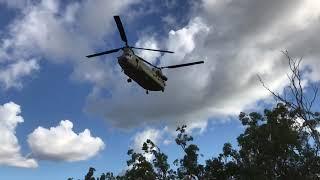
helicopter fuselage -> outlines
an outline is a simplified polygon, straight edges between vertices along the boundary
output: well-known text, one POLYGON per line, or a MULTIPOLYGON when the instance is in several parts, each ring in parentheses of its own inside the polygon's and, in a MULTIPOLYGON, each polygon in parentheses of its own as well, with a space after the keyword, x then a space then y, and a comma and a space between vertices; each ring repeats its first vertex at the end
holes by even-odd
POLYGON ((199 61, 187 63, 164 66, 159 67, 150 63, 142 58, 138 56, 134 53, 133 49, 136 49, 152 51, 166 53, 175 53, 171 51, 137 47, 129 46, 128 42, 121 20, 119 16, 113 16, 116 23, 121 39, 125 44, 125 46, 97 53, 92 54, 85 56, 88 58, 109 54, 117 52, 120 50, 124 51, 122 55, 118 57, 118 62, 125 74, 129 77, 128 82, 130 82, 133 80, 137 83, 143 88, 146 89, 146 93, 148 94, 148 91, 164 91, 168 78, 162 73, 161 69, 168 69, 177 68, 199 64, 204 63, 204 61, 199 61))
POLYGON ((118 58, 118 62, 121 67, 123 71, 129 78, 133 80, 146 90, 155 91, 164 91, 166 78, 162 74, 160 70, 153 68, 150 67, 141 60, 138 56, 133 53, 131 49, 123 49, 124 53, 120 56, 118 58))

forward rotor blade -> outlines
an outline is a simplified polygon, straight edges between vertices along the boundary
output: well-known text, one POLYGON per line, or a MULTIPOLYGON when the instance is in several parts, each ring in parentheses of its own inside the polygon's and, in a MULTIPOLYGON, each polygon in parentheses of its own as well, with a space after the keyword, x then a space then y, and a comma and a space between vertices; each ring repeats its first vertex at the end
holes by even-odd
POLYGON ((169 68, 177 68, 181 67, 194 65, 199 64, 201 64, 205 62, 203 61, 196 61, 198 62, 194 62, 182 64, 172 65, 168 66, 160 67, 160 69, 169 68))
POLYGON ((140 57, 136 55, 139 59, 146 63, 155 68, 159 68, 158 67, 154 65, 140 57))
POLYGON ((159 50, 153 49, 143 48, 135 47, 131 47, 129 48, 138 49, 144 50, 155 51, 169 53, 173 53, 175 52, 164 50, 159 50))
POLYGON ((119 31, 121 38, 126 44, 126 45, 128 44, 126 35, 122 24, 121 20, 119 16, 114 16, 114 19, 117 25, 117 27, 119 31))
POLYGON ((93 54, 86 56, 87 58, 91 58, 96 56, 100 56, 105 54, 109 54, 112 53, 117 52, 121 49, 123 48, 116 48, 118 49, 114 49, 102 52, 93 54))

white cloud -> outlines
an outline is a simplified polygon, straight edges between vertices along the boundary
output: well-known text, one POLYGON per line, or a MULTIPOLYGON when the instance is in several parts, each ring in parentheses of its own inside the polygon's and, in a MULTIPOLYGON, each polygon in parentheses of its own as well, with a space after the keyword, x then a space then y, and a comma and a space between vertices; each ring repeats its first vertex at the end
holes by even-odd
MULTIPOLYGON (((169 32, 169 36, 167 42, 167 48, 175 52, 172 57, 171 54, 167 54, 168 59, 169 57, 174 58, 174 61, 180 60, 180 61, 184 60, 185 56, 190 53, 196 48, 197 40, 199 40, 206 37, 210 31, 210 27, 206 24, 203 21, 200 17, 195 17, 194 19, 190 20, 188 25, 176 31, 172 30, 169 32)), ((171 63, 173 62, 169 62, 165 61, 162 63, 171 63)))
MULTIPOLYGON (((133 149, 137 152, 142 152, 143 143, 146 142, 147 139, 149 139, 154 143, 157 145, 160 145, 158 144, 162 137, 163 133, 163 131, 156 129, 150 128, 146 128, 146 129, 142 131, 135 134, 133 141, 133 149)), ((147 160, 151 160, 153 157, 153 155, 149 154, 145 154, 145 158, 146 156, 147 160)))
POLYGON ((10 102, 3 105, 0 105, 0 133, 1 131, 0 142, 1 146, 0 147, 0 165, 4 165, 29 168, 34 168, 38 166, 37 162, 34 159, 25 157, 21 155, 20 150, 20 146, 18 142, 18 140, 15 134, 16 134, 16 128, 18 124, 18 123, 22 123, 24 121, 23 117, 19 115, 21 112, 20 106, 12 102, 10 102))
MULTIPOLYGON (((103 116, 115 126, 126 128, 137 126, 143 124, 165 123, 171 126, 187 124, 191 127, 198 128, 204 131, 208 120, 223 116, 236 115, 241 111, 256 106, 256 102, 270 97, 269 93, 262 86, 258 79, 257 74, 261 75, 270 88, 277 92, 281 92, 288 82, 286 75, 288 68, 287 60, 279 51, 287 49, 295 56, 303 56, 305 64, 310 66, 312 72, 308 77, 315 81, 319 79, 317 67, 320 67, 318 50, 320 46, 319 39, 315 34, 320 30, 320 25, 319 21, 320 9, 311 7, 317 4, 317 0, 304 1, 300 0, 268 1, 229 1, 218 0, 214 1, 204 1, 201 9, 195 13, 187 25, 179 29, 170 31, 165 42, 166 48, 175 52, 174 54, 167 54, 160 57, 160 65, 167 65, 200 60, 204 60, 206 64, 178 69, 169 69, 164 71, 168 78, 167 85, 164 93, 152 92, 148 95, 134 84, 116 83, 112 86, 111 97, 103 97, 104 90, 89 97, 88 110, 92 112, 103 116)), ((110 78, 118 82, 122 80, 118 74, 110 78)))
POLYGON ((136 133, 134 137, 133 148, 137 150, 141 150, 142 147, 144 142, 146 142, 147 139, 149 139, 155 143, 156 145, 162 137, 162 131, 160 130, 155 129, 151 128, 147 128, 141 132, 136 133))
POLYGON ((15 8, 22 8, 24 7, 32 1, 28 0, 0 0, 0 4, 2 3, 8 6, 8 7, 15 8))
POLYGON ((173 143, 173 141, 169 139, 165 139, 163 142, 164 145, 168 145, 173 143))
MULTIPOLYGON (((139 47, 153 49, 159 49, 158 44, 154 37, 152 36, 145 36, 141 38, 136 42, 135 47, 139 47)), ((136 53, 139 56, 143 58, 153 64, 156 64, 156 60, 161 56, 161 53, 152 51, 141 50, 137 50, 136 53)))
MULTIPOLYGON (((90 1, 74 1, 66 3, 59 0, 21 1, 5 1, 0 1, 12 6, 22 8, 18 17, 7 26, 8 32, 3 33, 5 37, 0 40, 0 66, 3 72, 12 66, 16 66, 20 61, 27 62, 31 59, 39 59, 49 61, 52 63, 73 63, 76 72, 80 66, 84 75, 92 73, 92 69, 82 68, 87 54, 94 51, 93 48, 104 44, 103 38, 115 31, 114 27, 113 16, 127 9, 129 5, 139 2, 135 0, 117 1, 94 0, 90 1)), ((9 84, 4 84, 7 82, 0 82, 4 86, 16 87, 16 85, 22 86, 22 78, 27 77, 32 75, 34 71, 30 71, 30 73, 18 73, 10 78, 13 82, 9 84)), ((75 73, 74 79, 81 81, 96 82, 95 76, 90 76, 94 79, 88 79, 89 76, 85 76, 75 73)), ((91 60, 90 64, 96 64, 96 68, 101 71, 106 69, 107 64, 91 60)))
POLYGON ((38 62, 34 59, 30 59, 32 60, 24 61, 18 61, 14 63, 10 64, 4 68, 0 69, 0 81, 3 85, 5 89, 13 88, 20 88, 22 87, 22 83, 21 81, 22 77, 32 74, 35 71, 39 70, 39 66, 38 62))
MULTIPOLYGON (((315 35, 320 31, 318 0, 284 0, 256 1, 252 0, 244 1, 205 0, 197 2, 202 4, 201 8, 193 11, 188 24, 173 29, 161 38, 161 45, 175 53, 161 56, 151 53, 145 56, 153 61, 157 57, 161 58, 160 65, 166 65, 198 60, 205 60, 205 64, 196 66, 164 71, 169 79, 164 93, 156 92, 146 96, 143 90, 134 83, 125 84, 125 76, 120 71, 119 67, 114 68, 109 61, 95 61, 85 62, 80 60, 89 52, 96 47, 104 47, 102 39, 106 39, 112 32, 116 32, 115 36, 119 39, 112 16, 126 11, 127 17, 123 16, 125 27, 131 13, 129 6, 140 1, 128 0, 124 2, 97 0, 70 2, 64 9, 59 6, 59 1, 43 1, 37 4, 31 5, 22 12, 24 16, 10 25, 10 38, 3 41, 2 48, 6 52, 0 54, 5 60, 0 63, 13 63, 33 57, 40 57, 54 63, 71 62, 75 69, 71 77, 76 80, 90 82, 93 87, 88 99, 87 110, 105 117, 112 125, 124 128, 134 127, 143 124, 164 123, 173 126, 184 124, 204 130, 208 119, 213 119, 218 116, 224 116, 235 115, 249 107, 254 107, 257 101, 268 98, 269 94, 261 85, 256 76, 259 72, 270 87, 276 91, 281 92, 286 83, 287 63, 279 51, 287 49, 295 56, 303 56, 305 64, 310 66, 312 70, 308 76, 313 81, 319 80, 319 37, 315 35)), ((153 38, 149 39, 142 37, 137 44, 159 47, 159 43, 153 38)), ((17 78, 11 78, 18 82, 21 78, 31 74, 26 74, 17 78)), ((148 27, 139 26, 141 32, 148 27)), ((184 18, 191 16, 187 14, 184 18)))
POLYGON ((68 120, 65 120, 60 122, 58 126, 48 129, 41 127, 39 127, 32 132, 32 133, 28 135, 28 143, 32 151, 32 155, 37 158, 42 159, 61 161, 76 161, 85 160, 97 155, 100 151, 104 149, 105 145, 103 141, 98 137, 93 137, 88 129, 85 129, 82 133, 76 134, 72 129, 74 124, 68 120))
POLYGON ((174 25, 176 23, 176 19, 172 16, 171 15, 167 15, 163 17, 162 16, 161 20, 169 25, 174 25))
MULTIPOLYGON (((93 137, 88 129, 85 129, 82 133, 77 134, 72 130, 73 126, 72 122, 65 120, 66 121, 61 121, 59 126, 48 129, 41 127, 36 128, 32 133, 28 135, 28 144, 32 151, 32 157, 40 159, 72 161, 86 160, 98 154, 105 146, 104 142, 98 137, 93 137)), ((18 124, 24 122, 23 117, 19 115, 21 112, 20 106, 12 102, 10 102, 0 106, 0 131, 2 134, 0 137, 0 165, 4 165, 29 168, 34 168, 38 166, 37 162, 35 159, 21 155, 20 148, 16 135, 16 128, 18 124)))
POLYGON ((56 0, 42 0, 41 2, 41 6, 46 10, 50 11, 54 13, 57 13, 59 9, 59 4, 60 2, 56 0))
MULTIPOLYGON (((89 110, 98 113, 106 114, 107 118, 112 120, 112 124, 117 126, 126 128, 134 126, 142 120, 147 121, 165 121, 176 126, 177 124, 189 122, 188 124, 202 116, 199 112, 193 112, 195 111, 186 112, 196 105, 191 104, 194 100, 201 104, 201 95, 190 97, 190 94, 198 95, 198 91, 202 86, 203 80, 206 79, 206 75, 196 76, 193 73, 197 70, 204 72, 201 66, 195 69, 189 68, 184 68, 188 73, 182 70, 173 71, 171 77, 170 74, 167 88, 164 93, 157 92, 149 96, 142 93, 140 86, 136 91, 132 91, 131 86, 136 87, 135 84, 129 85, 125 88, 123 88, 123 84, 115 83, 112 92, 112 98, 102 98, 97 94, 89 100, 89 110), (130 98, 130 101, 123 101, 124 97, 130 98), (178 85, 185 90, 181 91, 177 87, 178 85), (189 76, 192 79, 191 84, 188 80, 189 76), (191 113, 194 118, 188 118, 191 113), (135 105, 139 101, 139 106, 135 105), (127 113, 117 113, 125 111, 127 113), (179 77, 181 79, 175 79, 179 77)), ((194 38, 197 36, 205 37, 209 30, 209 29, 201 20, 197 18, 186 27, 181 30, 176 31, 171 31, 169 36, 168 49, 176 52, 172 55, 166 55, 161 58, 165 64, 160 64, 162 65, 178 63, 183 63, 183 61, 188 61, 192 58, 184 59, 187 54, 192 52, 195 45, 194 38)), ((113 76, 114 81, 118 81, 119 76, 113 76)), ((198 111, 200 106, 193 110, 198 111)), ((204 123, 197 123, 198 124, 206 124, 204 123)))

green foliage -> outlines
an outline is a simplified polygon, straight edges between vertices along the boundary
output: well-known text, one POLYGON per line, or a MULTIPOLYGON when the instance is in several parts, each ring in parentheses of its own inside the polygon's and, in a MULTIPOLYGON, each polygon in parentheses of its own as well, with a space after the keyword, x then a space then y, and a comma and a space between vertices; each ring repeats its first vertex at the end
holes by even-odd
POLYGON ((173 171, 169 171, 170 166, 167 161, 168 157, 167 155, 160 151, 160 148, 153 143, 150 139, 146 139, 148 140, 143 144, 142 150, 147 154, 149 154, 153 155, 154 159, 152 161, 153 165, 156 170, 156 177, 159 179, 170 179, 172 175, 173 171))
POLYGON ((126 171, 125 177, 129 180, 132 179, 132 180, 136 179, 140 179, 151 180, 156 178, 156 174, 154 171, 153 165, 149 162, 147 161, 145 156, 143 154, 134 152, 133 149, 130 149, 127 154, 132 157, 127 162, 127 164, 130 169, 126 171))
POLYGON ((206 161, 205 174, 205 178, 222 179, 317 179, 320 174, 320 160, 317 149, 315 144, 311 142, 311 137, 309 132, 301 128, 298 122, 296 112, 292 111, 283 104, 279 104, 272 110, 265 110, 264 115, 255 112, 248 115, 244 113, 239 114, 239 119, 246 128, 244 132, 237 138, 239 150, 234 150, 230 144, 226 143, 223 148, 223 153, 220 154, 218 158, 214 158, 206 161))
MULTIPOLYGON (((107 172, 105 175, 105 180, 115 180, 118 178, 114 177, 114 176, 112 172, 107 172)), ((101 177, 100 176, 100 180, 104 180, 102 179, 101 178, 104 178, 102 176, 105 174, 103 173, 101 177)))
POLYGON ((177 166, 179 161, 180 167, 177 169, 178 177, 181 178, 188 176, 191 177, 193 176, 200 177, 203 170, 203 166, 198 164, 198 158, 199 154, 198 153, 199 149, 197 145, 193 144, 188 144, 193 141, 193 137, 187 134, 186 131, 186 125, 181 126, 183 127, 178 127, 176 131, 178 132, 177 138, 175 140, 177 145, 178 145, 182 148, 185 153, 184 157, 183 158, 179 160, 178 159, 174 162, 177 166))
MULTIPOLYGON (((238 148, 233 148, 230 143, 225 143, 220 154, 205 161, 205 165, 198 164, 199 151, 199 147, 192 143, 193 137, 188 134, 186 130, 186 125, 177 128, 176 144, 181 148, 184 153, 183 157, 177 159, 172 163, 176 166, 176 170, 170 168, 168 161, 168 156, 160 150, 158 146, 148 139, 143 145, 141 154, 131 149, 127 153, 130 158, 127 162, 129 168, 124 175, 115 177, 109 172, 101 175, 99 178, 101 180, 160 179, 168 180, 173 179, 211 179, 223 180, 228 179, 312 179, 320 179, 320 164, 319 149, 313 138, 313 134, 310 130, 307 125, 298 123, 299 117, 296 110, 282 104, 278 104, 274 109, 269 110, 265 110, 263 114, 253 112, 248 114, 244 113, 240 113, 239 120, 245 128, 244 132, 238 136, 237 140, 238 144, 238 148), (153 155, 151 160, 146 160, 146 155, 153 155)), ((84 180, 94 179, 93 174, 95 168, 90 168, 84 180)))
POLYGON ((293 179, 291 178, 308 179, 314 177, 315 171, 310 171, 314 166, 319 167, 320 163, 320 160, 316 153, 311 153, 307 160, 304 152, 304 150, 308 152, 314 150, 310 142, 310 137, 305 130, 300 131, 300 127, 297 123, 296 113, 290 111, 287 107, 282 104, 278 104, 276 108, 272 110, 265 110, 264 116, 254 113, 249 114, 249 116, 240 116, 240 121, 249 123, 244 133, 237 138, 240 147, 239 154, 239 166, 242 172, 239 172, 244 178, 255 177, 254 179, 259 179, 263 178, 272 179, 293 179), (310 157, 315 163, 311 166, 305 163, 310 157), (309 171, 302 171, 305 169, 309 169, 309 171))
POLYGON ((95 178, 93 176, 95 169, 96 168, 90 167, 88 172, 85 177, 85 180, 95 180, 95 178))

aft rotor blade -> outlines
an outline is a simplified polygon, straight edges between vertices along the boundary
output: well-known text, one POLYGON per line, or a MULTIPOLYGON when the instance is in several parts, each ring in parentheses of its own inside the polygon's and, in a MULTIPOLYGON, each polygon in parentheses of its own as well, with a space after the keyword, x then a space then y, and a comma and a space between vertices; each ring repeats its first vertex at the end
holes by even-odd
POLYGON ((155 68, 159 68, 158 67, 154 65, 140 57, 136 55, 140 60, 146 63, 155 68))
POLYGON ((116 48, 118 49, 114 49, 102 52, 93 54, 86 56, 87 58, 91 58, 96 56, 100 56, 105 54, 109 54, 112 53, 117 52, 121 49, 123 48, 116 48))
POLYGON ((196 61, 198 62, 194 62, 182 64, 172 65, 168 66, 160 67, 161 69, 168 68, 177 68, 181 67, 194 65, 199 64, 201 64, 205 62, 203 61, 196 61))
POLYGON ((119 16, 114 16, 114 19, 117 25, 117 27, 119 31, 121 38, 126 44, 126 45, 128 44, 126 35, 122 24, 121 20, 119 16))
POLYGON ((129 48, 138 49, 144 50, 155 51, 169 53, 173 53, 175 52, 164 50, 159 50, 153 49, 143 48, 135 47, 131 47, 129 48))

